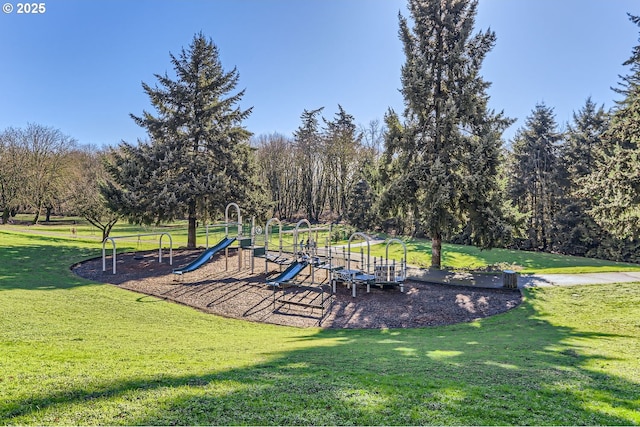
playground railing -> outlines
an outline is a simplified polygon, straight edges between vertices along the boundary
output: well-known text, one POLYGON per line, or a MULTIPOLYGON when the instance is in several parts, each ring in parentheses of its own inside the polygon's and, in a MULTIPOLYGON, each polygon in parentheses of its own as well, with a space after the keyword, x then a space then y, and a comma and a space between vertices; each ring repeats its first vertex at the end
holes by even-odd
POLYGON ((170 260, 169 264, 172 265, 172 238, 170 234, 165 232, 160 233, 156 233, 140 234, 129 235, 110 237, 104 239, 102 246, 102 250, 103 272, 106 271, 106 242, 111 240, 112 246, 112 268, 113 274, 116 274, 116 239, 123 239, 127 238, 136 237, 140 240, 140 237, 155 236, 159 236, 159 262, 162 262, 162 240, 165 235, 169 237, 169 256, 170 260))

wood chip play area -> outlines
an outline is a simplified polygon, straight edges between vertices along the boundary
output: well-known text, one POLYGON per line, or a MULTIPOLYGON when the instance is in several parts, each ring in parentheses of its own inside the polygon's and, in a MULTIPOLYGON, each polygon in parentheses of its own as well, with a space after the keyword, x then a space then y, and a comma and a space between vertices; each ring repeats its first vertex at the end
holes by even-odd
POLYGON ((280 219, 272 218, 266 222, 264 232, 252 219, 247 233, 244 232, 240 207, 235 203, 229 203, 225 209, 224 238, 209 248, 209 227, 206 228, 206 249, 173 251, 170 233, 158 233, 158 251, 117 254, 115 241, 128 236, 110 237, 103 241, 102 257, 77 264, 73 269, 77 275, 102 283, 110 283, 126 289, 187 305, 212 314, 251 321, 299 327, 352 328, 407 328, 444 325, 471 321, 506 311, 518 305, 523 300, 519 290, 469 288, 452 285, 430 284, 407 280, 407 248, 402 240, 394 238, 386 240, 386 257, 370 257, 370 237, 363 232, 355 232, 349 237, 348 244, 334 249, 328 239, 324 248, 318 248, 319 230, 331 232, 331 228, 314 227, 305 219, 299 221, 292 230, 284 231, 280 219), (399 263, 389 258, 390 244, 400 244, 405 252, 399 263), (270 232, 277 225, 278 234, 277 247, 270 250, 270 232), (286 232, 292 234, 293 242, 289 252, 284 250, 283 236, 286 232), (351 251, 353 239, 362 239, 359 258, 351 251), (169 241, 169 253, 163 257, 162 240, 169 241), (112 245, 111 256, 107 256, 107 243, 112 245), (230 221, 230 215, 235 210, 235 222, 230 221))
MULTIPOLYGON (((356 298, 344 284, 339 283, 333 296, 329 284, 323 285, 327 305, 325 310, 277 301, 274 307, 274 288, 268 285, 263 263, 252 275, 249 268, 238 269, 237 251, 231 251, 227 260, 221 252, 197 270, 181 275, 172 274, 173 269, 188 264, 202 254, 201 250, 176 250, 173 254, 173 265, 169 265, 167 255, 159 264, 157 251, 145 252, 141 260, 138 253, 118 254, 117 259, 117 274, 112 274, 110 256, 107 271, 102 272, 102 259, 98 258, 79 264, 72 269, 78 275, 98 282, 113 284, 122 288, 187 305, 211 314, 252 321, 299 327, 352 328, 407 328, 444 325, 470 321, 504 312, 518 305, 522 298, 520 291, 505 289, 482 289, 460 286, 422 283, 409 280, 404 283, 404 293, 396 287, 383 288, 372 286, 368 294, 365 287, 359 287, 356 298)), ((287 290, 287 299, 304 298, 318 298, 318 287, 290 286, 287 290)), ((272 276, 279 274, 278 264, 271 266, 272 276)), ((275 297, 280 298, 282 291, 277 291, 275 297)))

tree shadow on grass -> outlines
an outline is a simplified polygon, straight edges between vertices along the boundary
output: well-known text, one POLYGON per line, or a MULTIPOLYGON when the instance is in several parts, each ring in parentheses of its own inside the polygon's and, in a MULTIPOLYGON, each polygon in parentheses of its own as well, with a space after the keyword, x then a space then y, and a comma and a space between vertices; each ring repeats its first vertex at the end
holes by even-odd
MULTIPOLYGON (((65 289, 105 283, 100 275, 91 277, 92 281, 73 274, 72 269, 84 261, 91 259, 99 259, 102 255, 102 249, 101 244, 94 241, 83 241, 79 239, 68 239, 57 237, 37 235, 20 234, 10 236, 15 243, 3 245, 0 240, 0 291, 13 289, 34 290, 44 290, 65 289)), ((138 254, 144 254, 148 258, 157 259, 157 250, 149 250, 123 254, 119 252, 117 258, 118 264, 122 264, 124 257, 132 257, 138 254)), ((112 257, 109 249, 107 259, 107 271, 101 274, 111 274, 112 257)))
MULTIPOLYGON (((160 369, 155 376, 135 378, 135 368, 122 365, 121 380, 10 400, 0 406, 0 423, 172 425, 419 425, 484 424, 507 425, 628 425, 640 423, 640 404, 635 393, 637 385, 628 380, 591 369, 595 362, 607 363, 612 360, 602 356, 589 356, 573 343, 577 337, 584 341, 610 340, 622 337, 610 334, 590 333, 552 325, 541 319, 529 300, 511 312, 478 322, 437 328, 376 330, 324 330, 299 338, 308 344, 304 349, 267 355, 268 360, 262 363, 199 375, 165 375, 160 369)), ((215 363, 216 352, 202 355, 215 363)))
POLYGON ((24 245, 16 245, 0 246, 0 291, 13 289, 36 290, 59 289, 67 289, 79 286, 92 285, 92 283, 72 274, 68 267, 81 260, 98 254, 97 250, 75 247, 68 241, 51 237, 33 236, 24 236, 25 240, 33 240, 24 245), (44 240, 48 244, 41 244, 44 240), (57 240, 61 244, 56 244, 57 240))

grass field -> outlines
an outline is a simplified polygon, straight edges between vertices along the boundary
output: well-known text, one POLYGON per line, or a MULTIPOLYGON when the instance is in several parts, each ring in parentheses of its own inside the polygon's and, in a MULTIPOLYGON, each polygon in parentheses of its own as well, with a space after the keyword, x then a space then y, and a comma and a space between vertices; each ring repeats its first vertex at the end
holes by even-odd
MULTIPOLYGON (((482 269, 492 266, 501 269, 513 269, 522 273, 535 273, 542 274, 563 273, 567 274, 624 271, 640 271, 640 264, 625 263, 539 252, 532 252, 502 249, 481 250, 476 247, 444 243, 442 263, 444 269, 463 269, 467 270, 482 269)), ((174 248, 187 245, 187 228, 185 222, 177 222, 171 226, 145 227, 119 222, 113 229, 112 236, 130 236, 128 239, 117 239, 118 251, 145 250, 158 248, 158 236, 144 236, 138 239, 137 234, 169 232, 172 237, 174 248)), ((96 248, 101 249, 99 232, 84 221, 79 219, 54 218, 51 223, 38 225, 4 225, 1 229, 5 231, 74 239, 87 243, 92 242, 96 248)), ((427 267, 431 264, 431 244, 428 239, 405 239, 408 251, 408 262, 413 265, 427 267)), ((224 226, 216 226, 209 229, 209 245, 212 246, 224 237, 224 226)), ((293 240, 291 232, 295 224, 282 224, 287 233, 283 234, 283 244, 286 250, 291 251, 293 240)), ((399 261, 403 256, 402 245, 394 244, 389 247, 389 256, 399 261)), ((278 250, 278 229, 275 225, 270 231, 270 250, 278 250)), ((197 233, 197 244, 205 247, 206 235, 206 228, 201 226, 197 233)), ((378 257, 385 255, 385 245, 371 246, 371 255, 378 257)), ((328 232, 318 234, 318 245, 324 246, 328 232)), ((303 225, 300 229, 300 239, 305 240, 309 238, 303 225)), ((264 244, 264 233, 257 238, 257 244, 264 244)), ((21 216, 21 221, 26 222, 31 217, 21 216)), ((231 227, 230 234, 237 233, 237 228, 231 227)), ((345 245, 347 240, 333 244, 345 245)), ((362 248, 351 248, 355 252, 359 252, 362 248)), ((355 238, 353 244, 363 242, 355 238)), ((162 243, 167 247, 167 238, 162 243)), ((245 229, 245 235, 250 231, 245 229)), ((107 250, 111 247, 108 243, 107 250)))
MULTIPOLYGON (((635 264, 540 252, 531 252, 496 248, 488 250, 482 250, 477 247, 443 243, 442 248, 442 265, 444 269, 462 269, 469 270, 482 269, 492 266, 502 269, 512 269, 522 273, 553 274, 559 273, 570 274, 623 271, 640 271, 640 264, 635 264)), ((425 267, 431 266, 431 244, 428 239, 404 239, 407 248, 409 264, 425 267)), ((389 248, 389 257, 399 260, 404 256, 402 245, 393 243, 389 248)), ((376 257, 385 256, 385 245, 371 246, 371 255, 376 257)))
MULTIPOLYGON (((158 233, 170 233, 174 248, 187 246, 187 221, 177 221, 169 225, 145 226, 118 222, 112 231, 109 237, 116 237, 117 250, 147 250, 157 248, 159 239, 158 233)), ((83 219, 75 217, 68 218, 54 217, 50 223, 43 222, 37 225, 31 225, 29 216, 23 215, 18 215, 16 224, 5 224, 2 229, 9 232, 32 234, 77 239, 88 242, 95 242, 99 248, 102 236, 98 229, 92 226, 83 219)), ((209 224, 209 226, 200 225, 196 232, 198 246, 205 247, 208 238, 208 246, 213 246, 225 236, 225 224, 209 224)), ((285 250, 291 251, 293 243, 293 231, 295 224, 283 223, 283 234, 282 243, 285 250)), ((277 224, 273 224, 270 228, 269 250, 278 250, 279 240, 277 224)), ((312 237, 318 240, 320 246, 325 246, 328 235, 328 231, 312 232, 312 237)), ((304 224, 299 228, 300 234, 299 239, 306 242, 308 238, 308 229, 304 224)), ((256 236, 256 245, 264 245, 265 231, 261 230, 260 234, 256 236)), ((238 226, 228 226, 229 234, 232 238, 238 234, 238 226)), ((250 226, 245 224, 242 228, 244 237, 250 237, 250 226)), ((168 239, 164 238, 163 247, 168 247, 168 239)), ((107 248, 111 248, 111 244, 107 243, 107 248)))
POLYGON ((69 271, 70 264, 100 252, 94 240, 80 238, 0 231, 0 425, 158 425, 181 424, 324 425, 328 424, 441 425, 524 425, 640 425, 640 302, 639 283, 525 290, 526 302, 508 313, 472 323, 436 328, 397 330, 336 330, 300 329, 243 322, 205 314, 186 307, 78 278, 69 271))

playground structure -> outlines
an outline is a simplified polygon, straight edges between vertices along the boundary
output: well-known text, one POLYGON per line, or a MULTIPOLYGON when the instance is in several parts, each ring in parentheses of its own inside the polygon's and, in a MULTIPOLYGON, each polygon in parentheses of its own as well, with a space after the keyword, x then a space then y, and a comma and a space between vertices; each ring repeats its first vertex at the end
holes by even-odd
POLYGON ((368 293, 372 285, 382 288, 386 286, 398 286, 401 292, 404 292, 404 282, 406 278, 406 267, 407 251, 406 244, 400 239, 393 238, 386 241, 385 254, 385 258, 373 258, 373 263, 371 262, 370 247, 370 240, 368 236, 361 232, 356 232, 351 235, 346 246, 342 246, 343 252, 342 260, 344 268, 336 269, 335 279, 332 282, 334 294, 336 291, 336 286, 339 282, 343 283, 352 290, 352 296, 356 298, 356 290, 358 285, 365 285, 368 293), (389 260, 389 246, 394 243, 398 243, 402 245, 404 253, 403 257, 398 264, 395 259, 389 260), (367 252, 365 258, 362 244, 361 246, 359 259, 351 252, 352 242, 355 238, 362 238, 366 244, 367 252))
POLYGON ((265 274, 268 274, 268 263, 271 262, 275 263, 281 266, 289 263, 289 258, 283 257, 283 240, 282 233, 283 233, 281 221, 277 218, 273 217, 267 221, 264 230, 265 237, 264 238, 264 247, 265 269, 265 274), (269 254, 269 241, 271 226, 272 221, 278 223, 279 230, 278 234, 279 238, 278 255, 273 255, 269 254))
MULTIPOLYGON (((250 225, 245 233, 240 208, 237 203, 230 203, 226 206, 224 223, 205 226, 206 248, 197 258, 186 265, 172 270, 183 281, 185 275, 200 268, 224 250, 226 272, 229 268, 229 249, 236 249, 239 270, 248 269, 254 274, 255 258, 263 258, 265 262, 265 284, 273 288, 273 312, 285 307, 296 306, 313 310, 320 309, 320 323, 334 301, 338 283, 344 283, 355 298, 357 286, 365 286, 368 293, 372 287, 398 286, 404 292, 407 252, 406 245, 399 239, 386 240, 385 257, 371 257, 370 238, 362 232, 352 233, 346 245, 331 247, 332 226, 314 226, 306 219, 299 220, 293 229, 284 231, 282 222, 275 217, 268 220, 263 229, 255 224, 255 218, 251 219, 250 225), (402 244, 405 256, 398 262, 389 259, 389 246, 395 243, 402 244), (209 248, 210 229, 224 227, 224 238, 209 248), (351 251, 354 239, 361 239, 365 241, 360 246, 360 255, 351 251), (275 224, 278 232, 277 247, 271 247, 275 224), (321 232, 328 232, 323 247, 318 244, 321 232), (289 244, 285 247, 283 237, 290 234, 289 244), (278 266, 277 271, 269 271, 270 263, 278 266), (235 219, 230 218, 231 210, 235 211, 235 219), (234 237, 231 232, 237 226, 237 233, 234 237), (363 249, 366 244, 366 258, 363 249)), ((170 264, 173 265, 172 240, 170 233, 151 233, 107 238, 103 243, 103 271, 106 271, 106 242, 111 240, 113 247, 113 274, 116 274, 116 239, 146 236, 159 236, 159 261, 162 262, 162 241, 165 234, 169 239, 170 264)))
MULTIPOLYGON (((281 266, 291 264, 296 258, 312 256, 318 258, 320 250, 317 245, 318 239, 318 233, 321 231, 327 231, 331 234, 331 226, 327 227, 317 227, 313 228, 308 220, 304 219, 299 221, 293 230, 287 231, 283 231, 281 221, 275 217, 268 220, 265 226, 264 233, 264 249, 259 256, 265 258, 265 273, 268 273, 268 264, 271 262, 281 266), (272 254, 269 247, 271 223, 275 221, 278 225, 279 246, 276 254, 272 254), (283 234, 293 234, 293 242, 291 252, 285 252, 283 244, 283 234), (301 233, 300 225, 307 225, 307 230, 302 232, 307 232, 307 241, 305 245, 304 239, 298 240, 301 233), (312 234, 315 232, 315 240, 312 234)), ((327 237, 327 245, 330 241, 327 237)), ((318 263, 317 258, 314 262, 318 263)))
POLYGON ((173 261, 173 246, 171 234, 164 232, 160 233, 148 233, 127 235, 111 237, 106 238, 102 243, 102 261, 103 267, 102 271, 106 272, 106 245, 107 241, 111 241, 112 245, 112 273, 116 275, 116 239, 129 239, 133 237, 137 238, 139 243, 141 237, 154 236, 159 236, 158 243, 159 246, 158 251, 158 261, 162 263, 162 240, 164 236, 167 236, 169 240, 169 264, 172 265, 173 261))
POLYGON ((243 260, 243 249, 249 246, 251 239, 243 238, 243 231, 242 218, 239 206, 235 203, 229 203, 225 209, 225 222, 221 224, 206 225, 205 229, 206 237, 206 248, 204 252, 193 261, 187 265, 173 270, 174 274, 182 276, 186 273, 192 272, 203 266, 206 262, 210 260, 219 252, 224 250, 225 256, 225 271, 228 271, 229 250, 236 241, 239 244, 235 247, 238 251, 238 271, 242 270, 243 260), (224 227, 224 238, 211 248, 209 246, 209 230, 213 227, 224 227), (235 207, 236 217, 236 222, 230 222, 230 209, 235 207), (229 233, 230 228, 237 225, 237 235, 232 238, 229 233))
POLYGON ((206 249, 198 258, 187 265, 187 266, 173 270, 173 274, 183 275, 183 274, 194 271, 202 266, 206 262, 210 260, 216 253, 223 249, 227 249, 236 239, 235 237, 232 238, 226 237, 216 245, 211 248, 206 249))
POLYGON ((357 286, 365 285, 368 293, 373 285, 382 288, 386 286, 399 286, 400 292, 404 292, 404 282, 406 278, 407 247, 402 240, 394 238, 386 241, 385 257, 373 258, 373 263, 370 251, 370 238, 360 231, 351 235, 347 244, 342 246, 342 256, 337 248, 332 247, 330 238, 332 227, 312 227, 307 219, 300 220, 292 231, 293 235, 293 248, 291 253, 284 252, 282 242, 282 228, 280 220, 272 217, 265 227, 265 274, 269 272, 268 265, 270 261, 280 266, 280 274, 274 278, 267 279, 267 284, 274 288, 274 311, 277 305, 296 305, 314 309, 320 309, 324 318, 324 311, 331 305, 332 297, 337 293, 337 283, 343 283, 352 290, 352 296, 356 297, 357 286), (271 222, 279 223, 279 245, 277 253, 271 254, 268 246, 270 231, 271 222), (403 248, 403 257, 399 262, 389 258, 389 246, 395 243, 401 244, 403 248), (351 251, 351 243, 356 238, 364 239, 367 249, 366 259, 361 245, 360 258, 351 251), (318 231, 329 231, 324 248, 318 247, 318 231), (320 269, 325 271, 324 277, 318 280, 316 274, 320 269), (308 273, 303 280, 297 279, 308 267, 308 273), (299 237, 306 235, 307 239, 306 245, 299 237), (289 265, 283 272, 281 265, 289 265), (315 240, 313 236, 314 230, 316 234, 315 240))
MULTIPOLYGON (((297 306, 313 310, 320 309, 321 313, 320 322, 333 302, 331 288, 331 251, 325 251, 325 257, 319 256, 317 241, 319 231, 331 231, 331 226, 313 228, 308 220, 304 219, 299 221, 291 232, 293 236, 293 242, 291 254, 283 251, 282 225, 279 219, 271 218, 265 227, 265 245, 264 249, 265 267, 265 272, 268 276, 269 271, 268 266, 269 262, 277 264, 280 269, 280 274, 274 278, 267 279, 267 284, 273 288, 273 302, 275 311, 284 306, 297 306), (279 246, 277 255, 269 254, 269 233, 271 222, 277 222, 279 226, 279 246), (317 280, 316 269, 326 270, 323 280, 317 280), (295 280, 295 278, 308 268, 308 273, 303 280, 295 280), (306 233, 307 239, 306 243, 299 237, 306 233), (285 271, 281 271, 282 266, 289 264, 285 271), (301 226, 307 227, 301 231, 301 226), (314 231, 316 238, 312 238, 314 231)), ((329 245, 330 238, 326 239, 329 245)))

